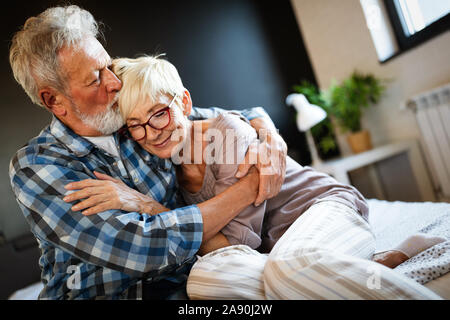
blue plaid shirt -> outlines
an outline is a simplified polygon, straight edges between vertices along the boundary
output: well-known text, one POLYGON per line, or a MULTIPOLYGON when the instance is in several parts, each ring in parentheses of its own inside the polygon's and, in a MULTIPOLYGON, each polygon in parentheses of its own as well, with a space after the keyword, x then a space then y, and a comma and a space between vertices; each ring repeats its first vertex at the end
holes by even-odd
MULTIPOLYGON (((19 205, 38 241, 41 251, 40 264, 44 286, 39 299, 142 299, 142 281, 155 282, 163 279, 184 285, 202 240, 202 217, 197 205, 181 207, 177 204, 177 185, 174 165, 168 160, 160 159, 148 153, 132 140, 116 134, 114 138, 120 149, 120 160, 114 157, 75 133, 54 117, 52 123, 15 154, 10 165, 10 175, 12 187, 19 205), (68 183, 90 178, 95 179, 94 170, 119 178, 130 187, 150 196, 171 210, 154 216, 117 210, 109 210, 89 217, 70 209, 73 204, 62 201, 67 192, 64 186, 68 183)), ((221 109, 216 108, 204 109, 194 109, 191 119, 201 119, 217 116, 221 109)), ((248 119, 267 115, 261 107, 240 111, 248 119)))

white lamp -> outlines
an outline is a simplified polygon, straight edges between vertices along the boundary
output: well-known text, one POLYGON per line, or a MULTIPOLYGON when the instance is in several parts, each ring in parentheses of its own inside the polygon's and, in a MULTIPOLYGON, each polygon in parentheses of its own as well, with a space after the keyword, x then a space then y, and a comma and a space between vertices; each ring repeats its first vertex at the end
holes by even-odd
POLYGON ((309 103, 305 96, 302 94, 295 93, 289 95, 286 99, 286 104, 289 106, 294 106, 297 112, 296 120, 297 126, 299 130, 306 133, 308 145, 311 152, 312 158, 312 167, 319 165, 321 161, 318 155, 317 151, 310 129, 317 124, 326 118, 327 115, 325 111, 320 107, 309 103))

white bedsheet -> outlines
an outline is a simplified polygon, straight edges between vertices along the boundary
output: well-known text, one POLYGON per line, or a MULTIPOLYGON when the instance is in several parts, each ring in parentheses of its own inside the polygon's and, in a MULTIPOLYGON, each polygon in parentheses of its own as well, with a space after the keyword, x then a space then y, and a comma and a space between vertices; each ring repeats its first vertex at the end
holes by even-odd
MULTIPOLYGON (((369 217, 369 221, 376 237, 376 243, 377 251, 383 251, 392 248, 408 236, 418 232, 423 232, 440 236, 445 237, 450 240, 450 203, 436 203, 426 202, 418 203, 392 202, 370 199, 368 201, 370 210, 369 217)), ((394 269, 410 277, 412 270, 423 268, 426 263, 430 261, 430 257, 433 256, 433 260, 437 261, 440 268, 445 267, 450 268, 450 241, 439 244, 427 250, 423 253, 423 257, 416 256, 394 269), (440 252, 442 256, 437 256, 440 252)), ((426 286, 435 291, 446 299, 450 299, 450 278, 450 273, 446 270, 441 269, 441 273, 432 280, 425 279, 426 286)), ((43 287, 41 283, 37 283, 16 292, 9 298, 13 300, 36 300, 43 287)), ((423 283, 423 277, 419 282, 423 283)))
POLYGON ((424 285, 446 299, 450 299, 450 203, 439 203, 423 202, 419 203, 391 202, 376 200, 369 200, 370 213, 369 214, 369 221, 377 239, 376 244, 378 252, 390 249, 412 234, 419 232, 430 234, 443 237, 448 240, 432 247, 406 261, 394 269, 424 285))
POLYGON ((369 208, 369 222, 376 236, 376 240, 377 251, 382 251, 390 249, 412 234, 422 232, 445 237, 450 240, 450 203, 414 202, 416 203, 398 202, 391 202, 371 199, 368 200, 369 208))

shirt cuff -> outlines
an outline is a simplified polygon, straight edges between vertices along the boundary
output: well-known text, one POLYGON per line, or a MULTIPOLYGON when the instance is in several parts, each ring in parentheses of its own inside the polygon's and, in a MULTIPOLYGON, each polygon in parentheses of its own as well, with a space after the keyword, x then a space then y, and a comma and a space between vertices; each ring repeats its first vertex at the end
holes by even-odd
POLYGON ((240 110, 241 114, 250 121, 256 118, 266 117, 270 117, 268 115, 262 107, 257 107, 250 109, 240 110))
POLYGON ((203 236, 203 219, 202 215, 198 206, 194 204, 188 206, 175 209, 171 211, 167 212, 167 216, 161 213, 163 219, 167 218, 169 221, 174 218, 177 219, 176 223, 179 227, 178 231, 182 236, 185 241, 185 246, 188 247, 191 252, 189 255, 194 254, 198 251, 201 245, 203 236), (190 244, 186 245, 188 241, 190 244))

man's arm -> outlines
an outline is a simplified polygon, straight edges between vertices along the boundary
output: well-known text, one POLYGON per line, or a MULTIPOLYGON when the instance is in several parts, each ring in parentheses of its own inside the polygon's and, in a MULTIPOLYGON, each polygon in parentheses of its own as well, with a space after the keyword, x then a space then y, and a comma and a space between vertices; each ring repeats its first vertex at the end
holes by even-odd
POLYGON ((266 117, 260 117, 250 120, 251 126, 255 129, 258 134, 259 139, 259 143, 251 145, 244 161, 238 168, 237 177, 241 177, 245 175, 251 166, 252 153, 256 153, 258 161, 256 165, 260 173, 260 177, 258 195, 254 204, 258 206, 266 200, 272 198, 278 194, 284 181, 286 169, 287 145, 283 139, 279 134, 272 121, 266 117), (263 160, 260 160, 262 156, 263 160))
POLYGON ((262 107, 256 107, 248 109, 238 110, 226 110, 218 107, 204 108, 193 107, 190 115, 188 119, 195 120, 201 120, 214 118, 225 112, 229 112, 230 111, 241 114, 245 118, 250 121, 256 118, 264 118, 274 126, 272 121, 269 116, 266 112, 262 107))
POLYGON ((68 167, 49 164, 28 164, 24 166, 17 158, 12 161, 10 173, 12 185, 17 201, 36 236, 56 246, 82 260, 96 265, 113 269, 140 278, 151 276, 154 272, 165 269, 171 270, 196 254, 201 245, 203 230, 202 216, 197 206, 190 206, 173 210, 154 216, 118 210, 109 210, 94 216, 87 216, 71 210, 71 204, 63 201, 66 191, 64 187, 67 183, 89 178, 85 172, 74 170, 68 167))
MULTIPOLYGON (((154 215, 170 211, 149 196, 144 195, 133 189, 127 186, 121 181, 105 175, 94 172, 97 177, 103 180, 87 179, 69 184, 64 187, 70 190, 78 190, 62 198, 67 203, 83 200, 71 207, 71 211, 77 211, 84 210, 83 215, 90 215, 107 210, 114 209, 129 211, 138 210, 139 213, 154 215)), ((258 188, 259 180, 257 169, 253 168, 249 170, 249 174, 232 186, 222 189, 220 193, 214 197, 204 202, 197 204, 201 214, 203 223, 203 234, 202 243, 208 241, 214 236, 240 212, 254 202, 258 188)))
POLYGON ((64 185, 88 178, 85 172, 75 171, 67 166, 61 166, 49 164, 30 164, 23 166, 17 158, 12 163, 10 172, 13 189, 20 207, 36 235, 84 261, 116 270, 138 277, 145 277, 153 272, 179 265, 196 254, 202 242, 210 239, 241 210, 253 202, 256 196, 257 184, 257 175, 250 175, 216 198, 197 206, 187 206, 155 215, 141 214, 137 212, 124 212, 120 210, 109 210, 93 216, 87 216, 71 209, 71 204, 62 200, 66 194, 64 185))

